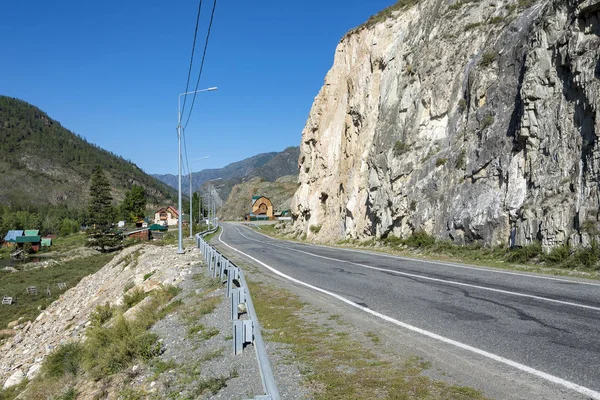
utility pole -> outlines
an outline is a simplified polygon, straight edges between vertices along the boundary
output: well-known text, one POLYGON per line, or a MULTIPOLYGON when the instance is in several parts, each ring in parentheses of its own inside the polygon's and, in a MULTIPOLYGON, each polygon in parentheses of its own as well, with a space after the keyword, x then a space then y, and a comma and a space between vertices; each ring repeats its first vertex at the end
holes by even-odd
POLYGON ((182 172, 181 139, 181 107, 180 105, 181 101, 181 97, 189 94, 207 91, 212 91, 217 90, 217 86, 205 89, 192 91, 179 94, 178 99, 178 122, 177 126, 178 144, 178 210, 179 214, 178 221, 178 247, 177 254, 183 254, 184 252, 183 248, 182 227, 182 218, 183 214, 182 205, 182 172))

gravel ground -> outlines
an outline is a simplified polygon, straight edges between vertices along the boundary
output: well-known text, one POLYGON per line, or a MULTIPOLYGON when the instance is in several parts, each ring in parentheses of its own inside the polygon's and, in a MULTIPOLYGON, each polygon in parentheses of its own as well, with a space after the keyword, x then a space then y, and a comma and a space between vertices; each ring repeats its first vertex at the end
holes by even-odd
MULTIPOLYGON (((210 286, 209 272, 204 264, 191 266, 192 271, 181 284, 182 291, 175 300, 180 300, 184 303, 178 310, 155 324, 151 331, 160 337, 164 352, 147 367, 142 367, 134 381, 134 386, 155 398, 198 399, 250 399, 264 394, 254 346, 248 344, 241 355, 233 355, 232 324, 230 317, 230 302, 225 296, 225 285, 210 286), (194 314, 202 304, 208 302, 217 303, 213 311, 196 319, 194 314), (203 327, 194 334, 190 334, 190 328, 203 327)), ((302 376, 297 366, 290 362, 293 356, 286 346, 277 343, 267 344, 267 350, 282 399, 311 399, 307 389, 301 387, 302 376)))

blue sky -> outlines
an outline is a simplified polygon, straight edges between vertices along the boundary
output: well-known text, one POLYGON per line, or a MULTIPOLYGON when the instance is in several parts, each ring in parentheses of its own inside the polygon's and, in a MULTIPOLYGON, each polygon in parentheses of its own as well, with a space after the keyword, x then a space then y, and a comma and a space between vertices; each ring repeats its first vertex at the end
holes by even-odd
MULTIPOLYGON (((132 161, 149 173, 177 173, 177 97, 185 88, 198 1, 137 0, 92 2, 64 0, 1 1, 0 47, 3 55, 0 65, 0 94, 22 99, 39 107, 67 128, 83 136, 89 141, 132 161)), ((392 4, 393 0, 344 1, 340 0, 291 2, 282 0, 247 1, 220 1, 217 7, 200 87, 218 86, 219 91, 199 93, 186 133, 189 159, 211 156, 192 163, 192 170, 220 167, 256 154, 299 145, 302 131, 312 103, 333 60, 335 48, 344 33, 367 20, 369 16, 392 4)), ((190 85, 194 87, 212 3, 204 0, 196 59, 197 63, 190 85)))

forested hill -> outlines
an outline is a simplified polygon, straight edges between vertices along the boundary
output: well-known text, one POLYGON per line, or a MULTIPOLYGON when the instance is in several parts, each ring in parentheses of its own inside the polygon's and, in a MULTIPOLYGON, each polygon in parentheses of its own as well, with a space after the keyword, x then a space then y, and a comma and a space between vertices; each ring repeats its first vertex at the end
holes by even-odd
POLYGON ((145 188, 150 204, 161 204, 174 197, 174 191, 163 183, 148 175, 135 165, 116 155, 88 142, 84 139, 66 129, 38 108, 20 100, 0 95, 0 188, 0 204, 14 206, 49 204, 64 204, 77 207, 84 205, 88 194, 89 180, 94 166, 99 165, 103 168, 110 182, 115 200, 122 200, 125 191, 135 184, 145 188))

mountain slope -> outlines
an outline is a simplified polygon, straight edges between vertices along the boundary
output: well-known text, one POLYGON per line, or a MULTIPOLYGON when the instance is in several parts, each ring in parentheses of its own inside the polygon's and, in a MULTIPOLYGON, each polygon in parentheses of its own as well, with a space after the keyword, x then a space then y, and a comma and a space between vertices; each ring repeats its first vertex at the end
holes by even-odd
MULTIPOLYGON (((298 174, 298 159, 300 151, 299 147, 289 147, 281 152, 275 152, 263 153, 228 165, 222 168, 216 169, 206 169, 192 174, 192 187, 194 191, 200 191, 203 195, 209 192, 206 182, 219 178, 219 180, 209 184, 215 187, 219 198, 218 204, 222 204, 228 197, 233 187, 238 184, 256 177, 260 177, 268 181, 272 182, 283 176, 298 174)), ((167 174, 160 175, 155 173, 154 177, 169 185, 174 188, 177 188, 178 182, 177 175, 167 174)), ((183 193, 189 193, 189 176, 184 176, 182 182, 182 189, 183 193)))
POLYGON ((112 195, 115 200, 122 200, 125 191, 135 184, 145 187, 150 204, 162 203, 174 197, 174 191, 166 185, 143 172, 140 168, 118 156, 91 144, 81 137, 69 131, 38 108, 23 101, 0 95, 0 188, 0 203, 5 205, 50 204, 65 204, 78 207, 85 205, 88 195, 89 179, 95 166, 100 165, 107 175, 113 191, 112 195))

